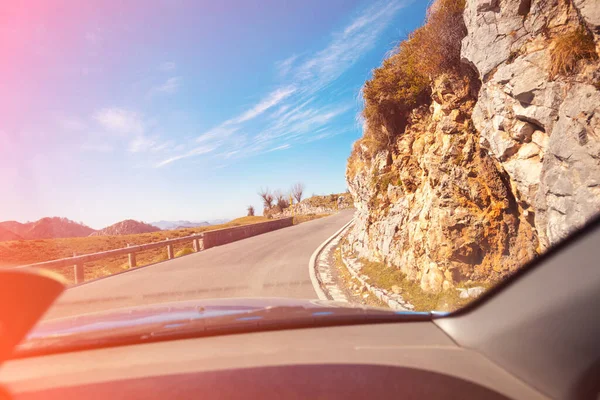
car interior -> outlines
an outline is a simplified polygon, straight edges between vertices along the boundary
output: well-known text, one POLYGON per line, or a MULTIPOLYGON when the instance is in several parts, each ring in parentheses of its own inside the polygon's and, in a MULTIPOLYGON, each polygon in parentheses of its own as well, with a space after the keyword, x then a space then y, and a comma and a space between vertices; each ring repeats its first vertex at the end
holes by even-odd
MULTIPOLYGON (((21 356, 11 351, 49 305, 23 300, 29 309, 11 313, 10 307, 4 307, 0 316, 4 326, 2 356, 5 360, 0 370, 3 399, 208 398, 369 398, 546 399, 595 399, 599 392, 600 330, 600 275, 596 266, 600 255, 600 219, 596 219, 574 235, 535 260, 468 306, 456 312, 392 323, 365 323, 296 328, 288 326, 267 331, 243 329, 233 334, 85 349, 54 354, 21 356)), ((31 294, 32 283, 21 278, 3 279, 2 304, 14 304, 31 294)), ((50 303, 62 291, 54 281, 43 274, 34 289, 50 303)))

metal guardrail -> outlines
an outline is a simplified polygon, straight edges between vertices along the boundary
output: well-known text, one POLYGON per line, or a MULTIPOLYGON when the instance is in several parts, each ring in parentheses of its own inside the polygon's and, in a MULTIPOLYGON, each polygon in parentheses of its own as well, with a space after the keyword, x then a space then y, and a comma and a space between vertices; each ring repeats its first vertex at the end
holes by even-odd
POLYGON ((29 268, 31 267, 48 269, 73 266, 75 278, 75 283, 82 283, 84 280, 84 263, 100 260, 104 258, 125 255, 129 255, 129 268, 136 267, 136 253, 166 246, 168 259, 174 259, 173 245, 185 242, 193 242, 194 253, 200 251, 200 240, 203 239, 204 233, 199 234, 173 239, 169 239, 159 242, 129 246, 125 248, 109 250, 108 251, 93 253, 82 255, 75 255, 71 257, 20 266, 14 268, 29 268))

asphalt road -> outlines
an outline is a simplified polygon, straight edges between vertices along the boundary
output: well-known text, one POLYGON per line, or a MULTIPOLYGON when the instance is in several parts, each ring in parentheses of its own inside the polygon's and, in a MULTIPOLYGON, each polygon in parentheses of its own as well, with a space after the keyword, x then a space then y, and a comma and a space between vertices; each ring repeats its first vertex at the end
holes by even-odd
POLYGON ((256 297, 281 297, 311 299, 317 298, 309 276, 308 265, 310 257, 319 245, 352 219, 353 210, 345 210, 337 214, 209 249, 205 251, 105 278, 76 287, 67 290, 45 316, 46 319, 93 312, 115 308, 166 302, 206 298, 256 297))

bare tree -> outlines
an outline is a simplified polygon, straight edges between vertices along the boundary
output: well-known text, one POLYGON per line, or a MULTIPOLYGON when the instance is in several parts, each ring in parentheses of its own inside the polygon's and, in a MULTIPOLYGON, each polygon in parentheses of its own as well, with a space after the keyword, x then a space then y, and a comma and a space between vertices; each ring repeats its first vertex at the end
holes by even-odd
POLYGON ((299 182, 299 183, 294 184, 291 189, 291 192, 293 197, 296 201, 297 203, 301 202, 303 194, 305 187, 303 183, 299 182))
POLYGON ((247 208, 247 216, 255 216, 255 210, 253 206, 251 205, 250 204, 247 208))
POLYGON ((263 201, 264 207, 265 209, 269 209, 273 206, 273 202, 274 198, 267 186, 266 190, 261 188, 258 194, 261 198, 263 201))
POLYGON ((277 205, 279 209, 284 210, 284 209, 289 207, 289 201, 287 198, 288 196, 280 190, 276 190, 273 194, 275 199, 275 204, 277 205))

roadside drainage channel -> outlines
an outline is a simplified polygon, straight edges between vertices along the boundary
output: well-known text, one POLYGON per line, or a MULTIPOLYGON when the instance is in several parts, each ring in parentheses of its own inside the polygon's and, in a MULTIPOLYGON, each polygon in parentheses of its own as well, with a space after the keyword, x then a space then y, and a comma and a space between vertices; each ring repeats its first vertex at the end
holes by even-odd
MULTIPOLYGON (((331 300, 343 302, 350 302, 336 280, 332 271, 333 266, 329 262, 333 257, 333 255, 345 233, 351 228, 353 221, 352 220, 324 242, 317 249, 313 254, 309 263, 309 272, 316 292, 320 300, 331 300)), ((391 293, 387 290, 378 288, 367 282, 368 278, 359 272, 362 266, 359 260, 345 257, 343 249, 340 249, 343 263, 346 268, 355 279, 374 296, 381 301, 387 304, 392 310, 399 311, 410 311, 414 309, 414 306, 404 301, 402 296, 391 293)))
POLYGON ((322 261, 321 255, 324 249, 334 241, 339 242, 343 232, 353 223, 353 219, 345 225, 320 245, 312 254, 308 264, 309 274, 312 284, 317 296, 321 300, 332 300, 348 302, 347 298, 343 294, 342 292, 335 283, 332 275, 328 263, 322 261), (328 293, 335 293, 335 297, 331 294, 328 293), (327 292, 323 290, 327 288, 327 292))
POLYGON ((376 287, 368 282, 368 277, 360 273, 360 270, 362 266, 361 262, 355 258, 347 258, 344 253, 343 249, 341 249, 342 261, 352 276, 359 281, 362 286, 364 287, 378 299, 388 305, 392 309, 396 311, 412 311, 415 307, 403 299, 401 295, 398 295, 387 290, 376 287))
POLYGON ((341 230, 336 233, 335 237, 331 238, 320 251, 316 259, 316 262, 314 267, 321 287, 324 291, 328 299, 343 302, 349 302, 349 300, 344 293, 344 291, 340 288, 332 270, 334 266, 330 265, 330 261, 333 257, 335 251, 339 245, 341 240, 346 232, 351 228, 353 220, 350 223, 344 226, 341 230))

